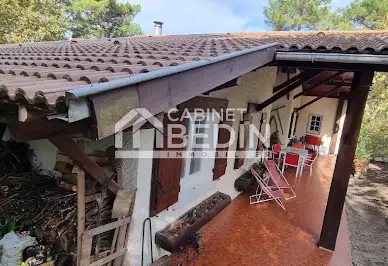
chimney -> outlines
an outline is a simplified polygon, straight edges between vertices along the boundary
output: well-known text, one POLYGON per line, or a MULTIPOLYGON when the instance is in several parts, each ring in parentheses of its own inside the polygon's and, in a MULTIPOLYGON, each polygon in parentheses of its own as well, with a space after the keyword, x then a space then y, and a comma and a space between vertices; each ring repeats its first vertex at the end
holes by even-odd
POLYGON ((162 35, 162 30, 163 22, 158 21, 154 21, 154 35, 162 35))

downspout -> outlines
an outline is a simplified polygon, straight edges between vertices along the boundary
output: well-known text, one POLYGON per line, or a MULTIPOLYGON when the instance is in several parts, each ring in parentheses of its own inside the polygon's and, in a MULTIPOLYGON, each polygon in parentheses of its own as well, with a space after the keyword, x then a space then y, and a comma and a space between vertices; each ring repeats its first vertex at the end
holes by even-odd
POLYGON ((359 54, 339 54, 317 53, 306 53, 284 52, 277 52, 275 56, 277 61, 290 61, 309 62, 313 63, 315 62, 338 63, 361 64, 369 64, 388 65, 388 56, 377 55, 359 54))

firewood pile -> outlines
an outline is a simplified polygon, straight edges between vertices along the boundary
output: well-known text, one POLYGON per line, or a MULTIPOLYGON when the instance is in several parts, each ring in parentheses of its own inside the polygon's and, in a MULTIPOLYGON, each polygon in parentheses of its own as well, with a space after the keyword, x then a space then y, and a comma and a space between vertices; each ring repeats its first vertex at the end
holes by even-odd
MULTIPOLYGON (((15 231, 31 230, 40 243, 54 248, 57 253, 75 254, 77 245, 77 200, 76 183, 77 179, 74 173, 74 165, 64 154, 58 154, 55 170, 62 172, 63 177, 59 178, 39 169, 32 168, 31 160, 34 154, 27 144, 13 141, 0 141, 0 222, 13 221, 15 231)), ((85 211, 86 231, 104 224, 112 222, 111 215, 114 198, 108 196, 108 193, 99 193, 105 189, 87 176, 86 189, 87 199, 85 211)), ((113 232, 101 233, 99 251, 110 250, 113 232)), ((114 176, 115 172, 108 158, 101 156, 95 156, 95 160, 104 167, 110 175, 114 176)))

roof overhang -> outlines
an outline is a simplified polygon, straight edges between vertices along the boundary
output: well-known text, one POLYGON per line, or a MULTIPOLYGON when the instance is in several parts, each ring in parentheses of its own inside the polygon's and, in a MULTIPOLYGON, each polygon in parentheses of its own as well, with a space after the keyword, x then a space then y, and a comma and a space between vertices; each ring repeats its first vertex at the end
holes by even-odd
MULTIPOLYGON (((116 133, 115 124, 134 108, 145 108, 152 114, 157 114, 170 109, 183 102, 217 87, 265 65, 273 61, 276 51, 277 43, 275 43, 220 56, 148 73, 138 75, 129 79, 124 79, 100 84, 96 84, 68 91, 67 96, 69 102, 70 110, 77 103, 77 110, 73 108, 75 112, 81 107, 85 110, 82 106, 82 99, 87 97, 92 102, 98 134, 98 139, 105 138, 116 133)), ((82 115, 78 112, 77 119, 83 119, 82 115)), ((90 115, 85 113, 85 118, 90 115)))

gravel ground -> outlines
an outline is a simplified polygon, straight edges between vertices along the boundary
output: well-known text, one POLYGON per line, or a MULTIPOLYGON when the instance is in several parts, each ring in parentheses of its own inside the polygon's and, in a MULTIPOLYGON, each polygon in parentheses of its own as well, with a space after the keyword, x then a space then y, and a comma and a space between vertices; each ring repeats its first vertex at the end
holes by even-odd
POLYGON ((388 164, 383 164, 377 163, 375 164, 370 164, 365 176, 352 177, 349 184, 347 201, 346 204, 346 209, 349 226, 350 236, 352 248, 352 263, 357 266, 382 265, 388 265, 388 164))

